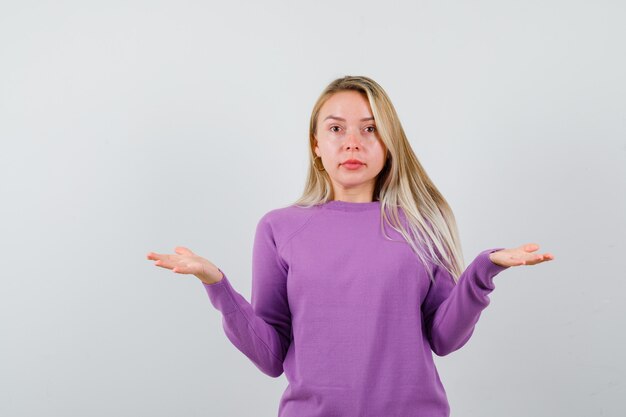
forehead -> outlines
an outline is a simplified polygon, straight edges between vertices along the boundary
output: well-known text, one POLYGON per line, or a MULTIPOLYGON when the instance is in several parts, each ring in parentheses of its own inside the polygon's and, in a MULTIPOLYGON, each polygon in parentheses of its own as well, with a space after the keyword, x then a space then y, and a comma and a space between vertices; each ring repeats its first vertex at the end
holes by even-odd
POLYGON ((322 122, 329 116, 335 116, 346 119, 354 119, 371 118, 372 114, 368 99, 364 94, 357 91, 342 91, 331 95, 320 109, 320 115, 322 122))

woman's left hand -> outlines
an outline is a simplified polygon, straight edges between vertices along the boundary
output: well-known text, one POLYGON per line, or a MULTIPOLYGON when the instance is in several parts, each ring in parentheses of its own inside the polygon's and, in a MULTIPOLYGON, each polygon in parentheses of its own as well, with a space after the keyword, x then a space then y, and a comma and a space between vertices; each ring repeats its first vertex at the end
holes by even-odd
POLYGON ((495 264, 508 267, 512 266, 533 265, 543 262, 553 260, 555 256, 550 253, 538 254, 532 252, 539 250, 539 245, 532 243, 528 243, 517 248, 507 249, 503 249, 489 254, 489 259, 495 264))

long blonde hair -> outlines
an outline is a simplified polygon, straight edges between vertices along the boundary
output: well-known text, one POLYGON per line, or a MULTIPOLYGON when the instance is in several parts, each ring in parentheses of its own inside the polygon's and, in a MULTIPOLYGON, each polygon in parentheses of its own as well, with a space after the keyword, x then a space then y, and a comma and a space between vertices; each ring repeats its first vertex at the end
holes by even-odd
POLYGON ((432 182, 413 151, 403 129, 395 109, 388 96, 381 86, 370 78, 363 76, 344 76, 333 81, 325 88, 317 100, 312 111, 309 130, 310 152, 310 162, 308 176, 303 194, 294 204, 306 208, 327 202, 334 199, 332 184, 326 171, 319 171, 315 166, 315 135, 317 131, 317 121, 321 107, 335 93, 347 90, 357 91, 367 97, 371 108, 379 136, 388 151, 385 164, 376 179, 373 198, 381 202, 381 227, 386 238, 392 240, 384 233, 383 220, 401 234, 424 265, 432 282, 434 278, 429 262, 448 271, 456 283, 464 269, 463 255, 454 214, 443 196, 432 182), (399 207, 403 211, 408 228, 406 229, 400 220, 399 207))

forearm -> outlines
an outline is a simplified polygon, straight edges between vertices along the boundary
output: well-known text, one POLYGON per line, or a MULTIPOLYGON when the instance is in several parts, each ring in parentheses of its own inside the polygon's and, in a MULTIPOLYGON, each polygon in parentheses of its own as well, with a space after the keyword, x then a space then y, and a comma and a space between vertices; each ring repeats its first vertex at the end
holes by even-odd
POLYGON ((449 295, 436 310, 429 330, 431 346, 434 352, 440 356, 446 355, 462 347, 470 338, 482 311, 487 307, 490 302, 488 295, 495 289, 493 279, 497 273, 507 268, 492 262, 489 257, 489 253, 500 249, 488 249, 479 254, 463 273, 449 295))
POLYGON ((226 276, 222 272, 222 278, 218 282, 211 284, 203 283, 211 302, 215 308, 222 313, 222 323, 225 334, 235 347, 247 356, 261 371, 270 376, 276 377, 283 373, 282 363, 286 352, 286 344, 274 327, 266 322, 255 313, 250 303, 240 294, 234 290, 226 276))

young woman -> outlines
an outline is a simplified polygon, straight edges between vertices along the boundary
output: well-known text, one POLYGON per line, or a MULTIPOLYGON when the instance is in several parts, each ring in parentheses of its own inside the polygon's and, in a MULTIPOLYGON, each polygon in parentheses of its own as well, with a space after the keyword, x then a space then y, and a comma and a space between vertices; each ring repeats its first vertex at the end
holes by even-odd
POLYGON ((531 243, 512 248, 486 248, 464 270, 459 235, 452 210, 421 166, 408 141, 390 99, 380 85, 368 77, 348 76, 330 82, 316 102, 311 116, 309 133, 311 162, 304 194, 294 204, 269 211, 258 222, 254 239, 251 303, 238 293, 220 268, 184 247, 177 247, 174 254, 147 254, 156 265, 183 274, 193 274, 202 281, 212 305, 223 314, 223 328, 230 341, 264 373, 275 378, 284 372, 289 384, 281 398, 278 411, 279 417, 378 416, 450 416, 449 404, 433 360, 433 352, 441 357, 459 349, 468 341, 483 309, 490 303, 488 295, 495 287, 492 279, 507 267, 536 264, 554 259, 553 254, 536 254, 539 246, 531 243))

